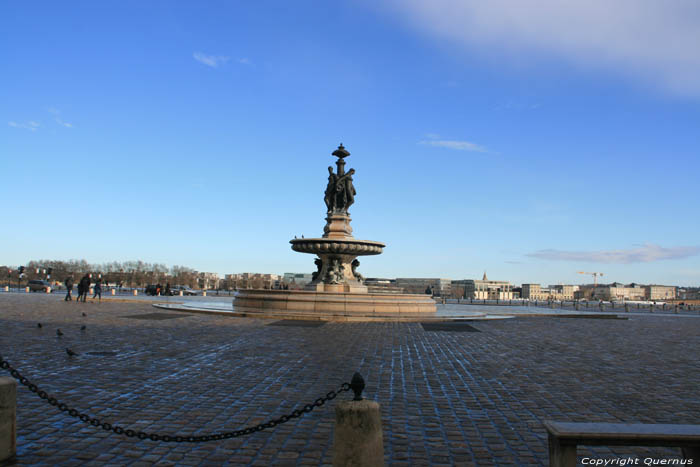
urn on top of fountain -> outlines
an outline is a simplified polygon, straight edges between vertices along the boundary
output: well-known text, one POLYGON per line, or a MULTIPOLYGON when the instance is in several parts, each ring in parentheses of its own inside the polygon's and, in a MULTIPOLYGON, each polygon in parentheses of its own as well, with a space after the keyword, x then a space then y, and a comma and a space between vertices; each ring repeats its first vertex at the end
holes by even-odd
POLYGON ((345 172, 345 158, 351 154, 341 145, 331 154, 339 158, 336 162, 337 168, 335 172, 332 167, 328 167, 328 179, 324 195, 324 201, 327 209, 325 230, 321 238, 294 239, 290 241, 293 251, 318 255, 316 262, 317 269, 307 289, 327 292, 366 293, 367 289, 362 283, 362 276, 356 270, 359 265, 356 256, 380 254, 385 244, 378 242, 355 239, 352 235, 351 220, 348 208, 354 204, 356 192, 353 182, 354 169, 345 172))

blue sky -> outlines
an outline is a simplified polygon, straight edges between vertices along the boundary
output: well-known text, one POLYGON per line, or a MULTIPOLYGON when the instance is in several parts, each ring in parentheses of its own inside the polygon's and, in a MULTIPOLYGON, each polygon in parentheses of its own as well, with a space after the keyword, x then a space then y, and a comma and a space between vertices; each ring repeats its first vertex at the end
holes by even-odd
POLYGON ((217 272, 310 272, 314 258, 291 251, 288 241, 296 235, 321 236, 324 221, 323 192, 332 152, 342 141, 351 153, 346 166, 355 168, 356 203, 351 210, 355 237, 386 242, 385 254, 362 259, 361 273, 370 277, 421 277, 474 278, 483 275, 512 282, 577 283, 590 281, 575 271, 600 271, 608 281, 700 285, 699 193, 697 185, 700 138, 700 5, 689 1, 578 1, 530 0, 522 2, 430 1, 409 0, 400 2, 141 2, 3 2, 0 6, 0 154, 4 228, 0 230, 0 264, 18 265, 33 259, 86 259, 89 263, 136 259, 217 272))

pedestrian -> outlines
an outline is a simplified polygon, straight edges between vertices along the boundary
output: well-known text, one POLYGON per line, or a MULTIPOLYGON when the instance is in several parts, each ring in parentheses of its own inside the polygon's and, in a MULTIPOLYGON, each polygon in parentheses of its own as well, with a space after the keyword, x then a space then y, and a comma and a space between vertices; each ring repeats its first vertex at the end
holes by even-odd
POLYGON ((171 288, 169 282, 166 282, 165 291, 165 295, 168 296, 172 295, 171 290, 171 288))
POLYGON ((101 297, 102 289, 101 282, 101 278, 98 278, 95 284, 94 290, 94 294, 93 299, 99 296, 99 299, 101 303, 101 297))
POLYGON ((90 278, 88 274, 85 274, 81 280, 80 279, 79 287, 79 291, 82 295, 82 302, 85 303, 87 295, 88 295, 90 287, 90 278), (81 285, 82 287, 82 293, 81 290, 81 285))
POLYGON ((78 282, 77 286, 78 292, 79 294, 76 300, 76 304, 80 302, 84 292, 83 287, 83 283, 82 279, 78 282))
POLYGON ((156 296, 160 296, 161 294, 162 287, 160 283, 159 282, 156 286, 156 296))
POLYGON ((68 276, 65 281, 65 285, 67 290, 67 292, 66 296, 64 300, 67 301, 72 301, 72 296, 71 296, 73 285, 73 280, 72 276, 68 276))

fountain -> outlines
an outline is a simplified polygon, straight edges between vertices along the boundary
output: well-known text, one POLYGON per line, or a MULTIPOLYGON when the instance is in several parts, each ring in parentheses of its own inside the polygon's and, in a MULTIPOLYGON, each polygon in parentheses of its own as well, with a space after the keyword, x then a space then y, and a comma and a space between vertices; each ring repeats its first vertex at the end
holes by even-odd
POLYGON ((356 192, 353 182, 354 169, 345 172, 345 158, 351 154, 341 145, 331 154, 337 157, 335 173, 332 167, 328 167, 328 180, 324 197, 327 210, 323 235, 319 238, 296 238, 290 241, 292 250, 299 252, 316 255, 315 263, 317 270, 313 273, 312 280, 303 290, 270 290, 248 289, 238 291, 233 302, 234 312, 243 314, 266 313, 283 314, 324 319, 354 318, 358 319, 391 315, 395 313, 408 314, 436 313, 435 302, 429 296, 408 294, 371 294, 363 283, 363 277, 357 270, 360 264, 357 256, 376 255, 381 254, 386 244, 375 241, 355 239, 352 235, 351 218, 348 210, 354 202, 356 192))

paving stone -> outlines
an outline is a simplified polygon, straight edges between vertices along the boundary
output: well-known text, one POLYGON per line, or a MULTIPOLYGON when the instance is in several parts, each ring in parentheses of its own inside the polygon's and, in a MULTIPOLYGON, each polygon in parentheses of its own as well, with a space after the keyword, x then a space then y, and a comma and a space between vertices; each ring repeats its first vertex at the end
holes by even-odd
MULTIPOLYGON (((320 327, 278 326, 263 320, 183 313, 172 319, 130 319, 138 315, 157 314, 148 303, 103 301, 99 306, 65 303, 59 295, 0 294, 0 353, 27 377, 66 404, 108 422, 136 430, 183 436, 229 431, 267 421, 314 401, 359 371, 367 381, 365 396, 381 403, 386 463, 394 465, 534 465, 547 463, 547 439, 542 420, 581 421, 695 423, 700 417, 700 399, 688 397, 700 384, 695 356, 700 343, 700 317, 637 315, 631 320, 575 320, 534 318, 474 323, 480 332, 428 332, 419 323, 327 323, 320 327), (64 349, 69 346, 81 355, 68 359, 64 349), (65 332, 59 342, 54 333, 58 326, 65 332)), ((206 443, 161 443, 118 436, 69 418, 22 387, 18 391, 18 465, 71 465, 79 461, 89 465, 148 463, 152 465, 315 465, 332 463, 334 401, 277 427, 239 438, 206 443)), ((581 447, 578 455, 678 458, 677 449, 638 447, 581 447)))

